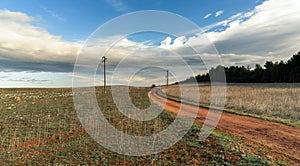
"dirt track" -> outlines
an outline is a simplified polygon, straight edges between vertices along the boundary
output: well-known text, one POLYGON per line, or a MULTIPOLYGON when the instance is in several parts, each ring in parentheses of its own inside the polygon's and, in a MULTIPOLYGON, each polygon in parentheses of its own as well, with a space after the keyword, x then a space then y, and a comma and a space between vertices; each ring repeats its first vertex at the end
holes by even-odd
MULTIPOLYGON (((277 123, 272 122, 249 117, 232 114, 223 112, 220 120, 216 128, 218 130, 230 133, 256 143, 258 143, 271 149, 272 153, 281 155, 288 159, 292 163, 296 165, 300 164, 300 130, 292 127, 277 123)), ((177 114, 181 105, 181 103, 166 99, 156 94, 157 92, 153 91, 148 94, 152 101, 164 108, 164 110, 177 114), (166 100, 166 104, 164 106, 164 100, 166 100)), ((191 105, 183 104, 182 107, 185 116, 190 116, 192 111, 198 111, 197 119, 194 121, 198 124, 203 124, 204 121, 208 112, 208 109, 196 107, 191 105)))

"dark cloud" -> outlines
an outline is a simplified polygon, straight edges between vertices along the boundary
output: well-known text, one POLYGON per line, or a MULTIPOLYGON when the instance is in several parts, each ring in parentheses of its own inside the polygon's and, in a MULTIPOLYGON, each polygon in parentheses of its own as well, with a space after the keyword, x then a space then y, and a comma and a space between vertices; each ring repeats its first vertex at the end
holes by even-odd
POLYGON ((228 54, 232 53, 237 54, 242 54, 240 55, 246 54, 266 56, 270 56, 269 55, 268 53, 272 52, 276 52, 278 57, 279 56, 284 56, 286 55, 281 55, 283 50, 282 48, 286 48, 290 47, 290 44, 288 44, 287 39, 293 39, 293 36, 297 33, 293 32, 284 32, 278 33, 278 31, 276 35, 272 30, 269 31, 264 31, 248 32, 243 32, 235 34, 235 36, 215 42, 215 45, 220 54, 228 54))
POLYGON ((7 72, 5 71, 14 72, 26 71, 31 72, 73 72, 73 64, 57 62, 31 62, 17 61, 13 61, 0 59, 0 71, 2 71, 7 72))

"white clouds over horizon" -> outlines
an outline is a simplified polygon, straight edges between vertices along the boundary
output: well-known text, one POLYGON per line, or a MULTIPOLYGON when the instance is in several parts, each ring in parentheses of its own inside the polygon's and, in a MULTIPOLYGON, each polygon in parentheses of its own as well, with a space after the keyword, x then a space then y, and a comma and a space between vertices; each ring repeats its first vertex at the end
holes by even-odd
MULTIPOLYGON (((255 63, 262 64, 266 61, 272 61, 287 60, 294 54, 300 51, 300 31, 298 30, 300 26, 300 14, 299 10, 300 4, 297 0, 283 1, 285 0, 269 0, 255 7, 253 10, 242 13, 238 13, 225 20, 213 24, 204 28, 205 33, 199 33, 186 39, 185 43, 190 45, 193 47, 199 47, 204 44, 203 35, 208 37, 215 45, 220 54, 225 65, 247 65, 254 66, 255 63)), ((163 48, 172 48, 173 50, 171 38, 169 38, 166 47, 164 42, 163 48)), ((181 47, 175 47, 179 49, 181 47)), ((174 41, 178 39, 175 38, 174 41)))
POLYGON ((220 53, 224 54, 233 53, 239 55, 245 54, 266 57, 273 57, 273 60, 283 59, 285 60, 292 56, 292 55, 300 50, 300 33, 299 29, 300 25, 300 15, 299 9, 300 5, 299 1, 295 0, 283 1, 285 0, 271 0, 265 2, 258 6, 252 11, 244 13, 240 13, 222 22, 221 25, 226 27, 224 31, 211 31, 206 33, 207 35, 215 44, 220 53))
POLYGON ((36 19, 27 15, 23 13, 17 12, 13 12, 6 10, 0 10, 0 59, 11 59, 23 61, 34 62, 46 62, 44 61, 53 62, 70 63, 74 63, 75 57, 80 47, 80 45, 76 43, 67 42, 61 39, 61 37, 52 35, 44 29, 33 25, 33 24, 36 19))

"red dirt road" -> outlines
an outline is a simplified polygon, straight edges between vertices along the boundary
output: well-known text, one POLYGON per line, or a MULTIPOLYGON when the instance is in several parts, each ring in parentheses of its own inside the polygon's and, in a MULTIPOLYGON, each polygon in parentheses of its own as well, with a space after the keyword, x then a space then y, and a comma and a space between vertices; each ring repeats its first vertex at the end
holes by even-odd
MULTIPOLYGON (((237 136, 244 138, 252 142, 262 144, 260 145, 266 146, 270 149, 272 154, 277 154, 287 159, 294 165, 300 165, 300 130, 292 127, 281 124, 263 120, 250 117, 237 115, 223 112, 219 122, 216 128, 218 130, 230 133, 237 136)), ((153 102, 164 108, 164 110, 177 114, 179 111, 181 103, 166 99, 151 91, 148 95, 153 102), (166 103, 163 102, 166 101, 166 103)), ((182 104, 182 108, 184 115, 188 117, 192 111, 197 111, 198 113, 195 123, 199 124, 203 124, 204 121, 209 110, 207 109, 185 104, 182 104)), ((211 113, 215 113, 212 110, 211 113)))

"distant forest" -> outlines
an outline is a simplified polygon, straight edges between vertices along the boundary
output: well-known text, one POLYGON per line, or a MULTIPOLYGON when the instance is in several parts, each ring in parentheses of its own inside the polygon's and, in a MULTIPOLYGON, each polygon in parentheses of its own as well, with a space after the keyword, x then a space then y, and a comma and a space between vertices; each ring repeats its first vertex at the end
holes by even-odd
POLYGON ((191 77, 181 82, 182 83, 187 83, 196 81, 199 82, 210 82, 210 76, 214 77, 214 80, 218 82, 218 75, 219 71, 224 69, 226 77, 227 83, 293 83, 300 82, 300 51, 294 55, 286 62, 281 61, 277 62, 267 61, 263 66, 256 64, 254 69, 252 69, 248 66, 249 67, 241 66, 235 66, 225 67, 220 65, 215 68, 210 69, 208 73, 202 75, 198 75, 194 77, 191 77))

